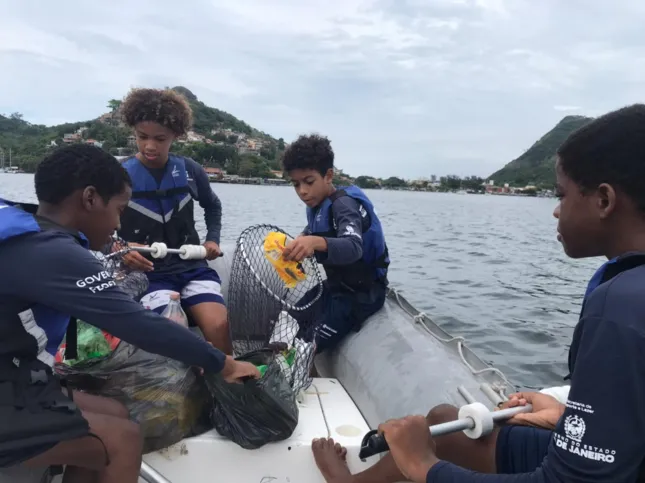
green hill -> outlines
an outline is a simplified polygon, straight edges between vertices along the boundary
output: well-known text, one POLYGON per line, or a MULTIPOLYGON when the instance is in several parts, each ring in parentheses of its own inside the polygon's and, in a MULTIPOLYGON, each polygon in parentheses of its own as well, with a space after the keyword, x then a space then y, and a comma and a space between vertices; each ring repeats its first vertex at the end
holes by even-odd
POLYGON ((487 179, 494 180, 496 185, 508 183, 512 186, 520 186, 533 185, 551 188, 555 183, 555 176, 554 167, 556 151, 571 133, 589 122, 592 118, 581 116, 566 116, 555 127, 536 142, 524 153, 516 159, 508 163, 501 169, 490 175, 487 179))
MULTIPOLYGON (((231 174, 271 176, 270 171, 279 169, 279 155, 285 147, 284 140, 275 138, 254 128, 227 112, 207 106, 185 87, 177 86, 172 89, 186 96, 193 110, 193 139, 177 141, 172 148, 175 153, 190 156, 205 165, 225 168, 231 174)), ((49 151, 70 142, 82 142, 95 143, 114 155, 131 155, 135 148, 132 142, 131 132, 120 120, 120 101, 113 99, 105 103, 109 111, 92 120, 82 121, 54 126, 34 125, 23 119, 21 114, 17 112, 7 116, 0 115, 0 148, 4 153, 6 164, 11 149, 12 164, 32 173, 38 164, 49 151)))

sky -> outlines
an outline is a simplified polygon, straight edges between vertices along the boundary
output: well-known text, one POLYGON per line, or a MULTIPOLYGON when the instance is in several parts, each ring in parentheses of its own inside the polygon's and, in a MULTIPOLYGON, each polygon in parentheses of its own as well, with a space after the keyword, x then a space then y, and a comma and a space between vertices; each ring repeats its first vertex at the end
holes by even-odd
POLYGON ((28 122, 50 125, 92 119, 107 111, 107 100, 124 96, 131 87, 185 86, 207 105, 225 110, 258 129, 289 142, 301 134, 315 132, 328 136, 336 155, 336 165, 351 175, 396 176, 408 179, 450 174, 487 176, 521 154, 566 115, 594 116, 645 99, 645 46, 642 21, 645 16, 645 3, 632 0, 268 0, 195 0, 79 1, 0 0, 0 113, 21 112, 28 122))

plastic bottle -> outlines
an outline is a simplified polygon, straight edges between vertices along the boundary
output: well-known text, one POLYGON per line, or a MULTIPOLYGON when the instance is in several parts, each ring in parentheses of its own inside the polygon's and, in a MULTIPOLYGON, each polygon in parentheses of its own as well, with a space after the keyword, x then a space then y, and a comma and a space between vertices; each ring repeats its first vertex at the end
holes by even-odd
POLYGON ((180 301, 180 294, 176 292, 170 295, 170 301, 161 315, 165 317, 187 328, 188 328, 188 320, 186 315, 181 306, 180 301))

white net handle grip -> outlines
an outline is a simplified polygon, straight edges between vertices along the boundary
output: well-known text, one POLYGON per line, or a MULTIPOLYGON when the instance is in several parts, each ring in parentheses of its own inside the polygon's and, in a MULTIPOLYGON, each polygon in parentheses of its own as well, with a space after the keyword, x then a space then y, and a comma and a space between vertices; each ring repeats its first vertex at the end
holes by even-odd
POLYGON ((155 242, 150 245, 151 251, 150 253, 153 258, 164 258, 166 257, 168 253, 168 249, 166 244, 161 242, 155 242))
POLYGON ((493 413, 483 404, 479 402, 475 402, 470 404, 462 406, 459 410, 458 415, 458 419, 463 419, 470 418, 474 424, 469 428, 463 430, 463 433, 471 439, 478 439, 491 433, 494 427, 493 413))
POLYGON ((182 245, 179 250, 179 257, 183 260, 191 260, 206 259, 207 251, 205 247, 201 245, 182 245))

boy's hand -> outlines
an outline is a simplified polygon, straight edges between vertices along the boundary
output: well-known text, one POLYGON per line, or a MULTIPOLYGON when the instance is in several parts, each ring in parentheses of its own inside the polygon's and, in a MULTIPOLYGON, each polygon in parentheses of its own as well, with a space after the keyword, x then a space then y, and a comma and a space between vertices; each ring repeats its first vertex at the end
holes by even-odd
POLYGON ((236 361, 232 356, 226 356, 225 364, 221 374, 225 381, 231 383, 241 383, 243 378, 250 377, 254 379, 259 379, 261 375, 257 367, 248 362, 240 361, 236 361))
POLYGON ((502 404, 499 409, 503 409, 531 404, 533 409, 531 413, 521 413, 508 420, 506 424, 524 425, 547 429, 554 430, 557 423, 565 411, 565 406, 550 395, 537 392, 521 392, 509 396, 509 400, 502 404))
POLYGON ((428 428, 428 422, 424 416, 408 416, 400 419, 391 420, 379 426, 378 430, 385 438, 390 449, 390 453, 401 473, 405 476, 406 480, 420 483, 425 482, 428 470, 439 461, 435 454, 436 447, 428 428))
POLYGON ((212 241, 208 241, 203 244, 203 245, 206 249, 207 253, 206 256, 206 260, 213 260, 222 255, 221 249, 220 248, 216 242, 212 241))
POLYGON ((315 251, 326 251, 327 247, 326 239, 316 236, 299 236, 299 237, 290 242, 285 248, 283 252, 283 258, 287 261, 295 261, 300 262, 305 258, 313 256, 315 251))
MULTIPOLYGON (((139 253, 134 251, 131 251, 123 255, 122 259, 125 265, 134 270, 138 270, 144 272, 153 271, 154 266, 152 261, 149 260, 139 253)), ((127 246, 136 246, 143 247, 148 246, 140 244, 129 242, 127 246)))

